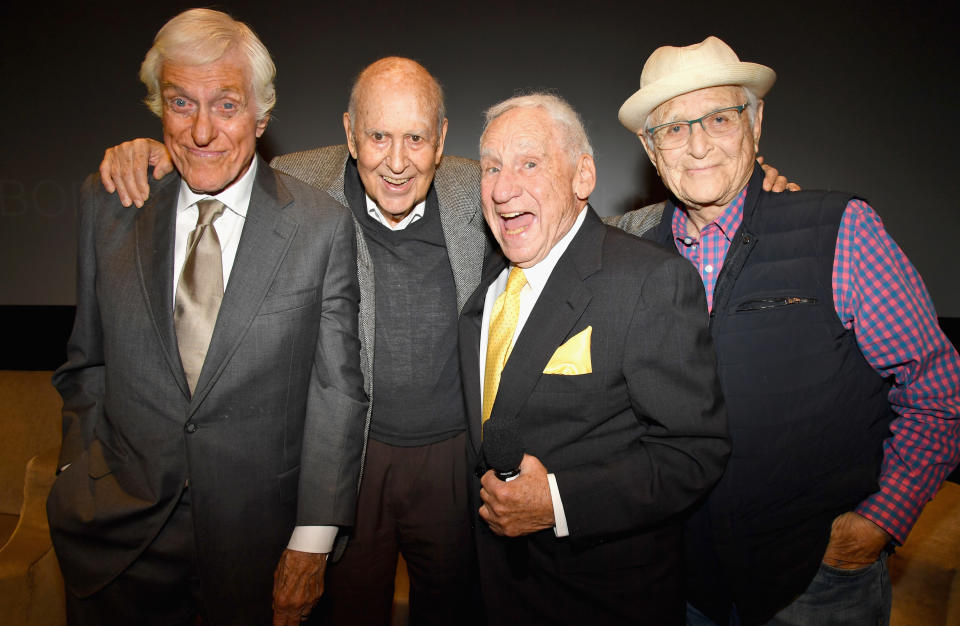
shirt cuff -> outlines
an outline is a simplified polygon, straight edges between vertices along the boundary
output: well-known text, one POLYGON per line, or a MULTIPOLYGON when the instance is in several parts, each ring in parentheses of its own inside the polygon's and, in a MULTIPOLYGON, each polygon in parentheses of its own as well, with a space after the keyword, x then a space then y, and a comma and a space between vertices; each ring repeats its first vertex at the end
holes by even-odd
POLYGON ((560 538, 569 536, 569 532, 561 499, 555 476, 553 473, 548 473, 547 476, 551 497, 555 521, 555 525, 553 529, 556 537, 560 538))
POLYGON ((330 553, 332 549, 338 530, 338 526, 296 526, 288 543, 288 549, 304 552, 313 553, 330 553))

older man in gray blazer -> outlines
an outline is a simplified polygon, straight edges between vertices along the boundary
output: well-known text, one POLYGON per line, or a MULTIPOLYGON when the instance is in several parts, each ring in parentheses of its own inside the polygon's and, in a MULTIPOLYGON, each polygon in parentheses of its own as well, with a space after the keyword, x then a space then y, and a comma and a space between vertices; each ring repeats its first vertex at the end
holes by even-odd
POLYGON ((411 577, 411 612, 414 623, 435 624, 463 623, 475 615, 473 560, 465 479, 465 419, 457 351, 457 315, 479 281, 484 254, 490 248, 479 204, 479 168, 475 161, 442 154, 447 125, 441 88, 422 66, 406 58, 384 58, 365 69, 357 79, 343 121, 348 144, 279 156, 271 165, 329 193, 353 211, 357 226, 358 270, 362 296, 360 316, 364 364, 372 403, 367 454, 354 534, 342 560, 331 566, 328 597, 322 607, 335 624, 383 624, 388 622, 398 550, 404 555, 411 577))

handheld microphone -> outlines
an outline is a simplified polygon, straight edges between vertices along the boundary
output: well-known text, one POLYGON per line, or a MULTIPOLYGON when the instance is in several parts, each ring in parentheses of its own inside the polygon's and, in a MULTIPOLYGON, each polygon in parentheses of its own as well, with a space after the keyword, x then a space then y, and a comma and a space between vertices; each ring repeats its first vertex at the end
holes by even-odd
POLYGON ((491 420, 484 425, 483 448, 483 454, 488 466, 500 480, 509 481, 520 475, 520 466, 524 452, 524 446, 520 436, 516 429, 511 426, 501 426, 498 422, 491 420))

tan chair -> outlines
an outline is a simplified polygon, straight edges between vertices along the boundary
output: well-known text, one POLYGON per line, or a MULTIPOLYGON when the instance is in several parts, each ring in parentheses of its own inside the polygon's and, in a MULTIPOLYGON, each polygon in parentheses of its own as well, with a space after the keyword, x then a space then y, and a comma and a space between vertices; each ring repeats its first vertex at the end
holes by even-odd
POLYGON ((50 383, 51 371, 0 371, 0 547, 0 621, 7 626, 61 626, 66 623, 63 582, 51 544, 45 509, 46 498, 54 479, 61 437, 60 397, 50 383))
POLYGON ((960 485, 945 481, 932 501, 928 503, 905 543, 889 560, 893 594, 891 626, 960 626, 960 485))
POLYGON ((395 590, 392 608, 390 626, 409 626, 410 621, 409 608, 409 591, 410 585, 407 567, 402 555, 398 557, 398 561, 395 578, 395 590))

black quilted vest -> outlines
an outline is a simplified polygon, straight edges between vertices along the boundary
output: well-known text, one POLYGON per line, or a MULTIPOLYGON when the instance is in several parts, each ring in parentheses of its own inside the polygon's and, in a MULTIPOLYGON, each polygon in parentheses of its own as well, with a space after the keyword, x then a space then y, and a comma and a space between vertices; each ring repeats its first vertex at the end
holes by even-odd
MULTIPOLYGON (((832 295, 831 277, 839 224, 850 194, 816 191, 775 194, 761 191, 762 171, 757 167, 749 183, 742 225, 735 234, 716 284, 711 326, 728 413, 732 453, 722 479, 687 522, 687 599, 718 623, 726 623, 730 604, 735 604, 744 625, 765 622, 805 590, 817 570, 828 541, 832 520, 877 490, 884 441, 893 415, 887 399, 889 383, 872 370, 858 349, 853 332, 844 329, 837 316, 832 295)), ((660 225, 643 236, 676 250, 670 224, 676 202, 668 202, 660 225)))

